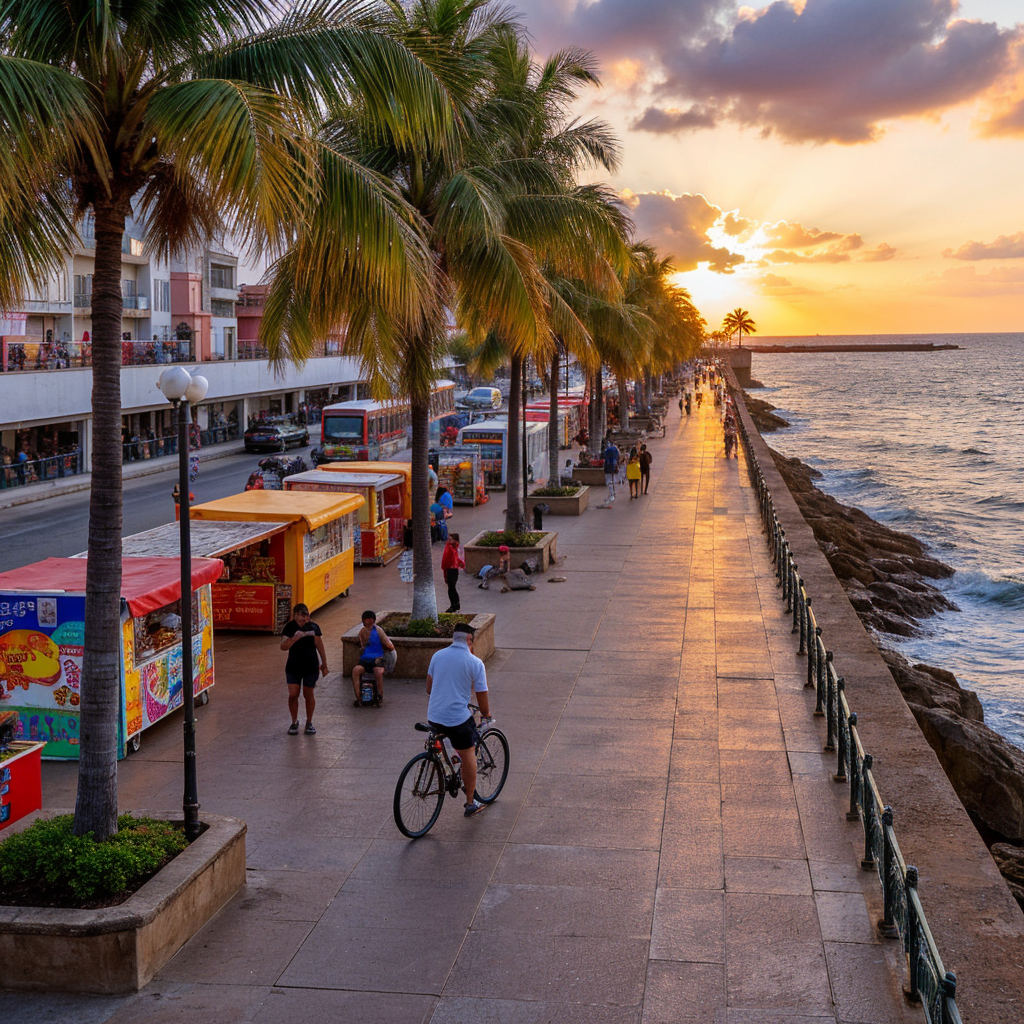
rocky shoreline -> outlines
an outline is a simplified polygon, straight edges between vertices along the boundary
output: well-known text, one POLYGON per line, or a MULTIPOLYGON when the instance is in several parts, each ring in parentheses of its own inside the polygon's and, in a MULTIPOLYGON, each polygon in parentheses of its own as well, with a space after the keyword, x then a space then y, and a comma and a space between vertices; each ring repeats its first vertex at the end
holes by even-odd
MULTIPOLYGON (((928 556, 924 545, 917 538, 879 524, 860 510, 843 504, 819 489, 812 481, 821 475, 798 459, 786 457, 772 450, 774 461, 817 542, 863 623, 868 628, 906 701, 966 810, 986 843, 1018 903, 1024 908, 1024 753, 985 724, 983 710, 976 693, 962 687, 950 671, 911 662, 884 644, 883 635, 912 636, 924 617, 956 608, 930 580, 951 577, 953 568, 928 556)), ((744 402, 762 435, 789 426, 769 403, 743 392, 744 402)))

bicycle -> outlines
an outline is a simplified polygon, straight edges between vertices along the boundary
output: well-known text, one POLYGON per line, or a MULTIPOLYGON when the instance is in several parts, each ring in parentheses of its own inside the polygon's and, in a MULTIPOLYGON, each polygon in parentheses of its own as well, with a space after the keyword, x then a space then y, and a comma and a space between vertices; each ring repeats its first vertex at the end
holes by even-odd
MULTIPOLYGON (((445 796, 457 797, 462 787, 461 767, 453 763, 444 743, 445 731, 419 721, 414 727, 418 731, 428 733, 424 751, 411 759, 401 772, 396 787, 393 806, 395 822, 400 831, 409 838, 419 838, 427 833, 439 817, 445 796)), ((509 768, 509 744, 503 733, 492 725, 493 719, 482 720, 478 706, 469 705, 480 733, 476 747, 477 767, 476 798, 486 805, 496 800, 505 783, 509 768)))

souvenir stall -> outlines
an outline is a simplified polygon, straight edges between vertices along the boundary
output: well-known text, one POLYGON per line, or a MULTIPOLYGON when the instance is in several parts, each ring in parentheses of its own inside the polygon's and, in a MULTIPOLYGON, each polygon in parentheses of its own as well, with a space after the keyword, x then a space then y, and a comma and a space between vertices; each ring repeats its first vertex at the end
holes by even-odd
POLYGON ((460 505, 477 505, 488 501, 480 449, 476 447, 454 445, 430 450, 430 460, 438 476, 439 485, 447 487, 452 496, 453 503, 460 505))
POLYGON ((320 469, 294 475, 285 480, 285 491, 343 493, 360 495, 364 503, 359 511, 354 548, 355 565, 386 565, 401 554, 402 542, 405 476, 397 473, 382 473, 346 472, 344 468, 335 470, 320 469))
POLYGON ((269 523, 284 524, 279 561, 274 564, 275 588, 280 581, 290 587, 292 604, 305 603, 311 612, 342 594, 346 594, 354 579, 354 542, 357 526, 357 515, 364 502, 362 496, 345 493, 316 493, 288 490, 279 491, 253 490, 191 507, 192 521, 214 521, 265 525, 269 523))
MULTIPOLYGON (((73 759, 78 757, 80 689, 84 644, 86 558, 52 558, 0 575, 0 709, 18 712, 17 739, 43 742, 43 757, 73 759)), ((180 563, 178 558, 124 558, 122 562, 121 647, 122 655, 118 745, 121 755, 139 746, 141 732, 183 705, 180 563)), ((193 691, 199 703, 205 703, 214 680, 211 584, 222 575, 223 564, 217 559, 192 558, 192 631, 193 691)))
POLYGON ((17 712, 0 710, 0 830, 42 807, 41 766, 41 754, 44 744, 40 742, 18 741, 12 739, 17 731, 20 719, 17 712))
MULTIPOLYGON (((192 551, 196 554, 223 560, 224 572, 212 586, 213 624, 215 629, 246 630, 280 633, 292 615, 292 587, 285 581, 285 549, 287 522, 238 522, 193 520, 190 527, 192 551)), ((178 557, 180 536, 178 524, 172 523, 122 539, 122 555, 136 557, 178 557)))

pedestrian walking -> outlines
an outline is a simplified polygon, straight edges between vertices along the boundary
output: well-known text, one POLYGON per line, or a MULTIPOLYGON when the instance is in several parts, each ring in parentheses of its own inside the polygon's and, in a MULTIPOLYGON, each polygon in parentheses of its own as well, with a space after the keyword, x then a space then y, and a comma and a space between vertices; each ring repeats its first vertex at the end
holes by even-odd
POLYGON ((653 461, 653 457, 647 448, 646 444, 642 444, 640 450, 639 458, 641 478, 641 494, 647 495, 650 481, 650 468, 653 461))
POLYGON ((606 502, 610 504, 615 501, 616 493, 616 477, 618 472, 621 455, 618 448, 612 443, 609 436, 603 455, 605 482, 607 490, 606 502))
POLYGON ((638 499, 640 495, 640 479, 641 475, 640 468, 639 453, 635 447, 630 450, 628 461, 626 468, 626 476, 628 483, 630 500, 638 499))
POLYGON ((449 602, 448 613, 454 613, 459 611, 461 607, 460 597, 457 588, 460 570, 465 568, 465 560, 460 550, 460 538, 457 532, 450 533, 442 554, 441 567, 448 590, 449 602))
POLYGON ((288 652, 285 672, 288 691, 288 705, 291 721, 288 732, 291 736, 299 733, 298 706, 300 690, 304 699, 306 716, 305 733, 311 735, 317 733, 312 721, 315 705, 315 689, 319 675, 326 676, 329 671, 320 627, 312 621, 306 604, 298 604, 294 606, 292 619, 283 627, 281 649, 288 652))
POLYGON ((403 529, 403 551, 398 563, 398 569, 401 581, 408 584, 414 583, 413 544, 413 524, 410 518, 403 529))

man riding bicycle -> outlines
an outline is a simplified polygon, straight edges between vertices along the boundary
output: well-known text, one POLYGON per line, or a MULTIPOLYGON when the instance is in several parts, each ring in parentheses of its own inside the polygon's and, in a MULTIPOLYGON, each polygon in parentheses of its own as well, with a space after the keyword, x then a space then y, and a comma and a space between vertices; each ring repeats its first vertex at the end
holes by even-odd
POLYGON ((470 703, 478 704, 485 723, 490 717, 486 673, 483 661, 472 653, 475 629, 466 623, 457 623, 454 628, 452 645, 436 652, 431 659, 426 679, 426 691, 429 697, 427 718, 431 727, 444 732, 461 758, 462 778, 467 799, 463 813, 468 818, 486 807, 475 796, 477 771, 476 748, 479 736, 473 716, 469 709, 470 703))

